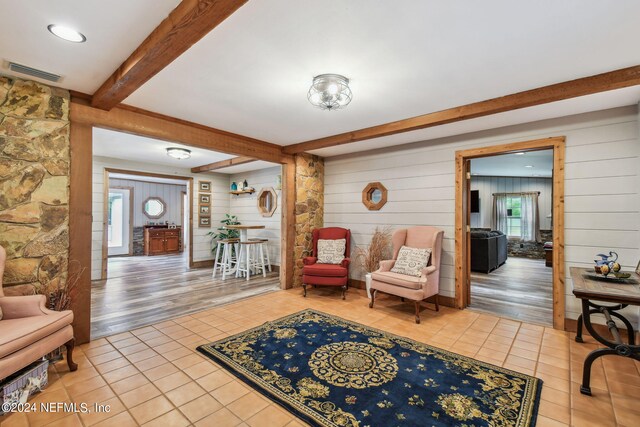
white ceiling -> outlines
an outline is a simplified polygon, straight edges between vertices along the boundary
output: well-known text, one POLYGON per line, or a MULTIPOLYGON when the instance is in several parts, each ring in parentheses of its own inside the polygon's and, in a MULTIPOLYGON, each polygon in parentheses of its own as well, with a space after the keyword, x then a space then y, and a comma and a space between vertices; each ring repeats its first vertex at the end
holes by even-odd
MULTIPOLYGON (((232 158, 237 156, 164 141, 125 133, 98 128, 93 128, 93 155, 98 156, 182 168, 191 168, 232 158), (165 149, 170 147, 179 147, 191 150, 191 158, 179 160, 168 156, 165 149)), ((262 161, 258 161, 216 170, 215 172, 229 174, 261 169, 276 166, 276 164, 262 161)))
MULTIPOLYGON (((111 0, 107 1, 89 0, 44 0, 10 1, 0 1, 0 63, 0 71, 8 73, 6 61, 15 62, 64 76, 62 80, 55 85, 87 93, 93 93, 121 64, 180 1, 176 0, 111 0), (71 43, 58 38, 49 33, 46 27, 50 24, 57 24, 71 27, 83 33, 87 38, 86 43, 71 43)), ((33 79, 50 84, 52 83, 37 79, 33 79)))
POLYGON ((542 151, 525 152, 521 155, 513 154, 500 155, 475 159, 471 159, 471 175, 490 176, 529 177, 552 177, 553 161, 553 150, 544 150, 542 151), (533 168, 528 168, 525 166, 533 166, 533 168))
MULTIPOLYGON (((640 6, 638 0, 620 0, 613 8, 610 2, 583 0, 516 2, 509 0, 490 0, 471 2, 396 0, 261 0, 250 1, 125 101, 136 106, 276 143, 285 145, 379 124, 581 77, 639 64, 640 6), (322 73, 340 73, 351 79, 354 99, 344 111, 323 111, 313 108, 305 97, 313 76, 322 73)), ((615 106, 628 105, 629 100, 621 95, 615 106)))
MULTIPOLYGON (((542 0, 535 2, 515 2, 511 0, 485 0, 481 2, 460 2, 400 0, 252 0, 124 101, 134 106, 280 144, 286 145, 402 119, 558 82, 640 64, 640 28, 635 17, 640 16, 639 0, 617 0, 614 5, 598 0, 542 0), (354 100, 345 110, 330 112, 313 108, 305 97, 313 76, 322 73, 341 73, 351 79, 354 100)), ((6 17, 0 27, 0 59, 14 61, 63 75, 62 87, 92 93, 180 1, 176 0, 114 0, 107 2, 72 0, 0 1, 0 16, 6 17), (89 38, 85 44, 67 43, 49 34, 45 27, 53 22, 74 26, 89 38)), ((330 156, 601 109, 634 104, 640 101, 640 88, 636 87, 481 118, 317 151, 319 155, 330 156)))

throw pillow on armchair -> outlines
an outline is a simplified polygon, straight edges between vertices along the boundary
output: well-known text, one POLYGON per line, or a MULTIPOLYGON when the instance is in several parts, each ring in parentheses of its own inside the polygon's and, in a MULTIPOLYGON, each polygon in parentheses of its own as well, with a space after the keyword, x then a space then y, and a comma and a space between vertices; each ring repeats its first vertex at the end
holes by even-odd
POLYGON ((317 263, 322 264, 340 264, 345 257, 346 239, 339 239, 331 240, 319 239, 317 243, 317 248, 318 252, 317 257, 317 263))

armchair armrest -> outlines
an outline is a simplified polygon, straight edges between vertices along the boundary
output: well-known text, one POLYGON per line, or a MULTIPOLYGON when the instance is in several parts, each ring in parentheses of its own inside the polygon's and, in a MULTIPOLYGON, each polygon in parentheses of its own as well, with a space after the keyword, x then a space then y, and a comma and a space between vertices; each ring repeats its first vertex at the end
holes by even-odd
POLYGON ((315 257, 305 257, 307 258, 303 258, 303 264, 306 265, 312 265, 316 263, 317 262, 317 258, 315 257))
POLYGON ((378 270, 379 272, 383 272, 390 271, 393 267, 395 263, 395 260, 383 260, 379 262, 379 264, 380 266, 378 270))
POLYGON ((30 295, 27 296, 0 297, 0 304, 3 314, 3 319, 13 319, 47 315, 54 312, 46 308, 46 297, 43 295, 30 295))
POLYGON ((341 261, 340 265, 344 268, 348 268, 350 263, 350 258, 345 258, 341 261))
POLYGON ((438 269, 434 266, 427 266, 426 268, 422 269, 421 273, 421 277, 425 277, 435 272, 438 269))

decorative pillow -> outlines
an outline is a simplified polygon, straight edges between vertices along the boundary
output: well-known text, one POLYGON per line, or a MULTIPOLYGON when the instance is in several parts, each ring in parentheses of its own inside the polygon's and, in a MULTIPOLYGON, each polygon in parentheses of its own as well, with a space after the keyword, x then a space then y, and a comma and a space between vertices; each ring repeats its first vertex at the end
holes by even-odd
POLYGON ((428 264, 432 251, 430 248, 426 249, 414 248, 402 246, 399 252, 394 266, 390 271, 394 273, 418 277, 421 277, 421 272, 428 264))
POLYGON ((344 256, 346 248, 346 239, 327 240, 319 239, 317 243, 317 263, 324 264, 340 264, 345 257, 344 256))

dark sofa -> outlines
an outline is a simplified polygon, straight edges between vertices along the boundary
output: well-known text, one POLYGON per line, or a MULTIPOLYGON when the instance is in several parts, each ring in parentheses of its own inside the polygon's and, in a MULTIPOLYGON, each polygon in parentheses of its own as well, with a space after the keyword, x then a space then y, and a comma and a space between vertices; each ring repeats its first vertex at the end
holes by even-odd
POLYGON ((507 259, 507 236, 499 231, 486 231, 471 231, 471 242, 470 246, 471 252, 471 270, 488 273, 496 269, 505 263, 507 259))

